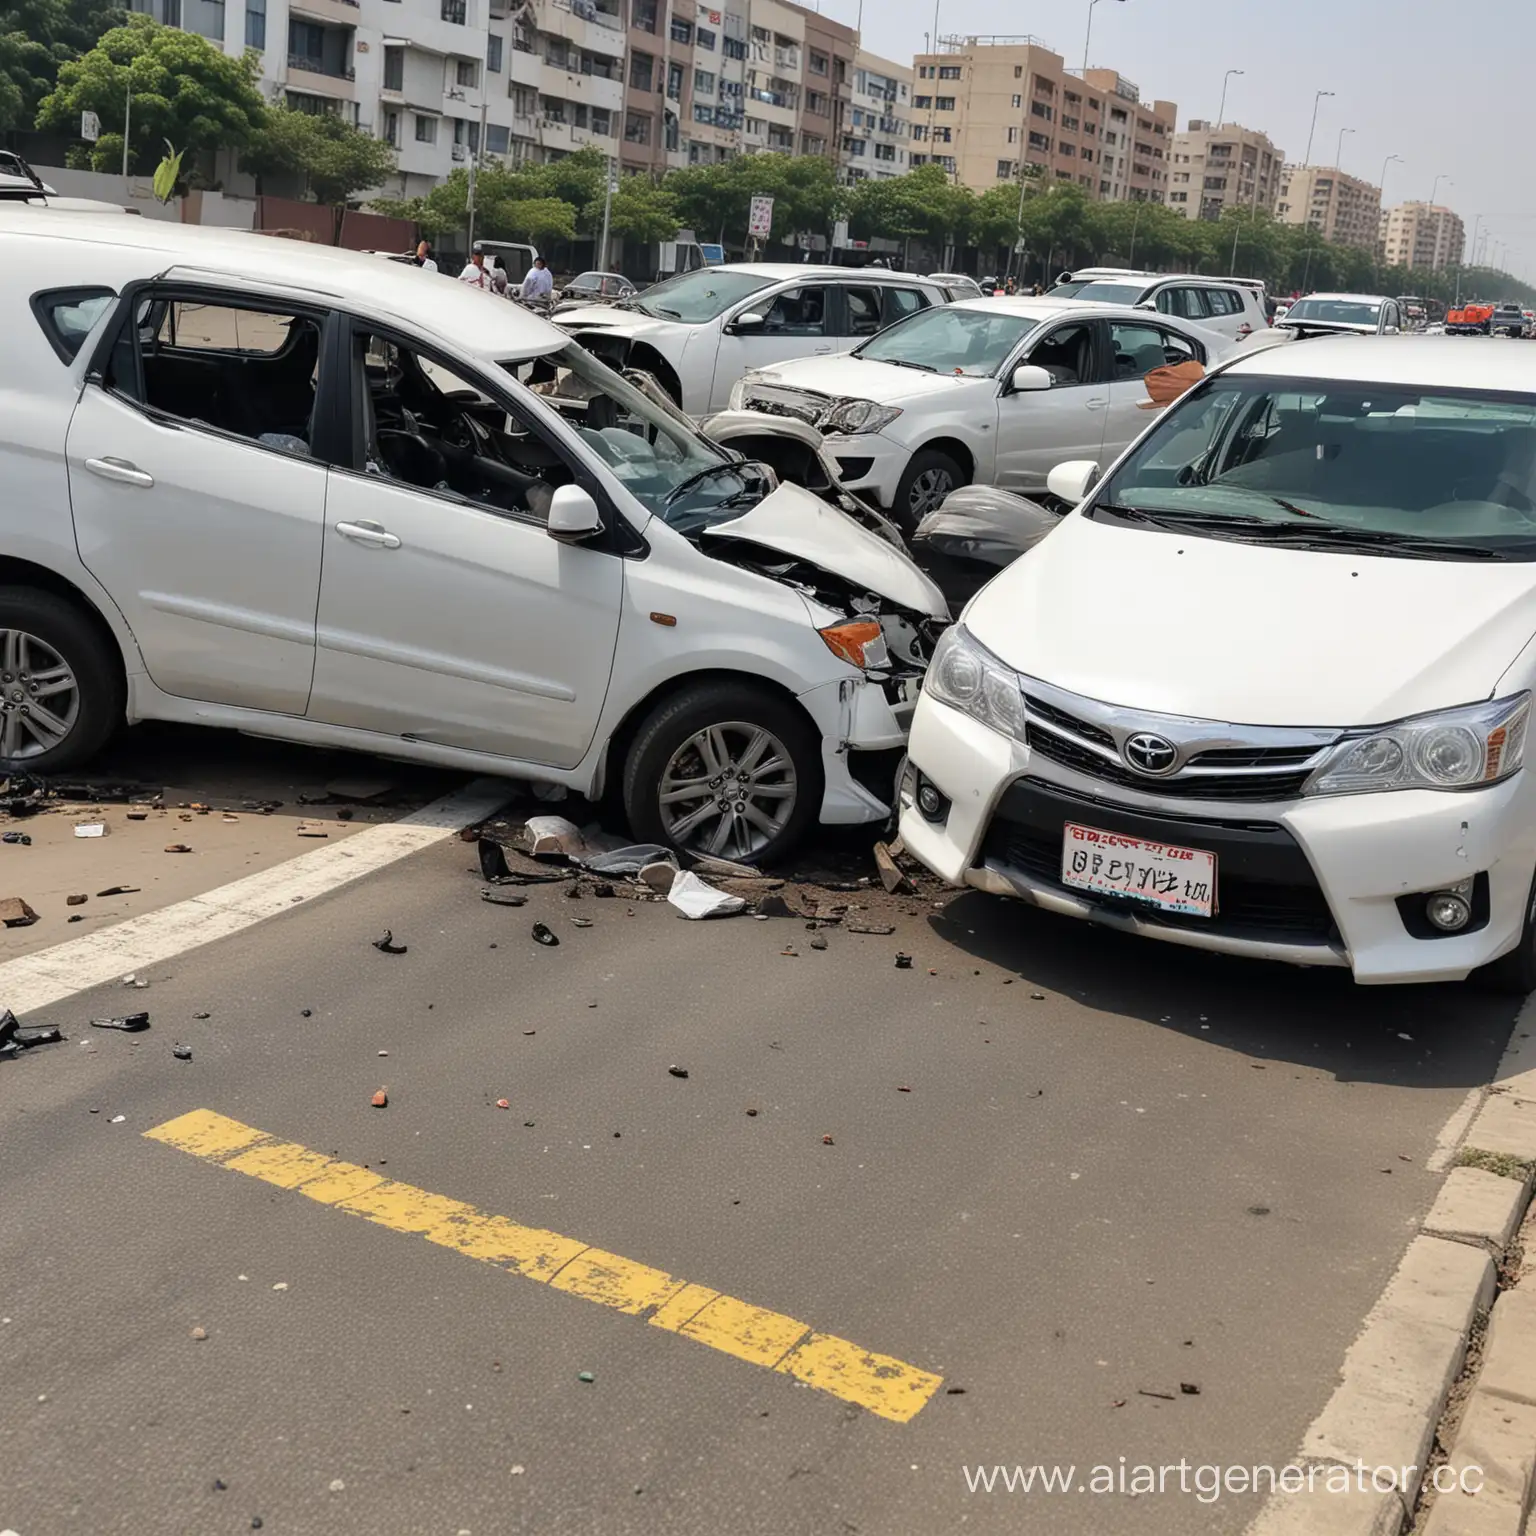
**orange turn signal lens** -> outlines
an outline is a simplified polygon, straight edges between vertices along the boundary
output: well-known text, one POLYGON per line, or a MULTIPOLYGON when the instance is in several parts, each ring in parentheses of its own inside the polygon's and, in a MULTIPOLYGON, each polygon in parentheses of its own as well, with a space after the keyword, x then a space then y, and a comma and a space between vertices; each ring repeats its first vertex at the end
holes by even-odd
POLYGON ((890 661, 881 626, 877 621, 865 620, 847 623, 822 629, 819 633, 829 648, 840 658, 857 668, 884 667, 890 661))

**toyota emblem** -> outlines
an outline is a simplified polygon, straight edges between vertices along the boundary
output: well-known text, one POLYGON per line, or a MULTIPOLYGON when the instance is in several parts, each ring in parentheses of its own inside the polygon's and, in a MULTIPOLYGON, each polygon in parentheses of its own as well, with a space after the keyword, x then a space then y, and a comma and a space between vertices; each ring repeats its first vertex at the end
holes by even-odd
POLYGON ((1122 750, 1123 756, 1128 765, 1137 771, 1152 776, 1165 775, 1173 770, 1177 762, 1177 751, 1174 745, 1165 739, 1152 733, 1140 732, 1127 737, 1122 750))

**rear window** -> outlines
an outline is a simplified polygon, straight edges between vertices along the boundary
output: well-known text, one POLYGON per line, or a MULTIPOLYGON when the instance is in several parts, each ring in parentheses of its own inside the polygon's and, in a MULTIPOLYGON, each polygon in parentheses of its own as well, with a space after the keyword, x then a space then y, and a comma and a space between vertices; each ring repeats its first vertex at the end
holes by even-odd
POLYGON ((33 311, 51 345, 62 361, 71 364, 97 321, 116 298, 115 292, 107 288, 76 288, 47 291, 33 296, 31 303, 33 311))

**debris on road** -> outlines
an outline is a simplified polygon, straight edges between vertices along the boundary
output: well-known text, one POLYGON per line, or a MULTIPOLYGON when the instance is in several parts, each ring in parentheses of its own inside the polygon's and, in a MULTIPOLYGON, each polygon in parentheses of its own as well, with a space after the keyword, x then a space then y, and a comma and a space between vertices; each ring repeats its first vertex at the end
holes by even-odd
POLYGON ((108 835, 109 829, 108 825, 103 822, 77 824, 73 829, 75 838, 99 838, 108 835))
POLYGON ((1200 1395, 1201 1389, 1198 1384, 1187 1382, 1180 1382, 1180 1392, 1185 1395, 1200 1395))
POLYGON ((125 986, 142 989, 148 986, 147 980, 139 979, 136 973, 128 973, 121 978, 121 984, 125 986))
POLYGON ((716 890, 691 872, 679 872, 668 891, 667 900, 687 918, 694 920, 737 914, 746 908, 746 899, 716 890))
POLYGON ((848 921, 843 923, 843 931, 852 934, 875 936, 892 936, 895 932, 894 925, 880 924, 869 924, 852 921, 848 921))
POLYGON ((372 946, 381 953, 393 955, 402 955, 408 952, 408 946, 394 944, 392 930, 386 929, 382 937, 372 941, 372 946))
POLYGON ((8 928, 29 926, 38 920, 38 915, 25 900, 19 897, 0 898, 0 922, 8 928))
POLYGON ((828 942, 825 937, 818 935, 811 938, 809 942, 809 947, 814 950, 823 951, 828 950, 828 942))
POLYGON ((822 1144, 830 1146, 835 1144, 832 1136, 828 1134, 824 1134, 821 1139, 822 1140, 822 1144))
POLYGON ((501 1110, 506 1110, 510 1109, 510 1103, 507 1099, 503 1098, 496 1101, 496 1107, 501 1110))
POLYGON ((675 1064, 668 1067, 669 1074, 676 1078, 685 1079, 689 1078, 689 1071, 675 1064))
POLYGON ((561 941, 543 922, 535 922, 532 929, 532 938, 538 943, 547 947, 557 947, 561 941))
MULTIPOLYGON (((665 846, 653 844, 618 844, 595 849, 577 859, 582 867, 595 874, 629 876, 643 876, 645 870, 653 865, 662 864, 676 869, 675 854, 665 846)), ((588 829, 583 835, 589 840, 603 836, 594 829, 588 829)))
POLYGON ((1150 1398, 1169 1401, 1176 1401, 1175 1394, 1158 1391, 1145 1389, 1137 1389, 1137 1395, 1150 1398))
POLYGON ((330 799, 348 801, 372 801, 382 799, 396 789, 393 783, 385 780, 353 779, 343 779, 333 780, 325 786, 325 796, 330 799))
POLYGON ((141 1011, 129 1015, 90 1020, 92 1027, 131 1033, 147 1030, 151 1023, 148 1011, 141 1011))
POLYGON ((195 1341, 199 1342, 206 1341, 208 1337, 207 1330, 201 1326, 195 1326, 191 1331, 191 1338, 195 1341))
POLYGON ((679 874, 677 867, 669 862, 658 861, 644 866, 639 872, 639 879, 652 889, 664 894, 670 891, 679 874))
POLYGON ((86 904, 89 898, 87 894, 83 893, 71 894, 66 897, 66 906, 73 907, 80 906, 86 904))
POLYGON ((890 848, 884 842, 875 842, 873 850, 874 857, 883 887, 889 893, 895 894, 900 891, 911 889, 911 884, 897 863, 890 848))
POLYGON ((310 820, 298 822, 295 835, 306 838, 328 838, 328 827, 322 822, 310 820))
POLYGON ((30 835, 15 831, 4 833, 0 840, 8 844, 30 846, 32 842, 30 835))
POLYGON ((555 815, 529 817, 525 825, 526 831, 531 840, 530 851, 535 858, 573 858, 591 851, 580 829, 566 818, 555 815))
POLYGON ((895 959, 895 968, 900 969, 908 970, 912 968, 912 956, 905 952, 897 952, 895 959))
POLYGON ((388 1095, 387 1088, 381 1088, 372 1095, 370 1101, 371 1107, 382 1108, 388 1106, 388 1095))
POLYGON ((595 1382, 595 1374, 589 1371, 582 1371, 578 1373, 578 1380, 585 1384, 591 1384, 595 1382))
POLYGON ((190 846, 182 843, 175 843, 166 845, 164 852, 172 854, 181 854, 190 853, 192 850, 190 846))
POLYGON ((582 917, 576 917, 571 919, 572 926, 583 929, 590 928, 594 925, 594 920, 582 917))
POLYGON ((481 899, 488 903, 512 907, 519 907, 526 904, 527 899, 525 895, 502 891, 492 888, 486 888, 481 891, 481 899))
POLYGON ((192 1061, 192 1051, 191 1047, 179 1043, 173 1044, 172 1051, 173 1057, 179 1060, 188 1061, 192 1061))
POLYGON ((731 879, 764 879, 761 869, 720 857, 709 855, 704 855, 697 858, 694 863, 694 871, 698 874, 731 879))
POLYGON ((98 899, 140 892, 141 888, 123 885, 116 885, 97 892, 98 899))
POLYGON ((120 1114, 110 1118, 108 1123, 113 1124, 117 1124, 124 1123, 126 1119, 125 1115, 120 1114))
POLYGON ((500 844, 481 836, 476 844, 482 877, 488 880, 497 880, 507 877, 509 870, 504 851, 500 844))

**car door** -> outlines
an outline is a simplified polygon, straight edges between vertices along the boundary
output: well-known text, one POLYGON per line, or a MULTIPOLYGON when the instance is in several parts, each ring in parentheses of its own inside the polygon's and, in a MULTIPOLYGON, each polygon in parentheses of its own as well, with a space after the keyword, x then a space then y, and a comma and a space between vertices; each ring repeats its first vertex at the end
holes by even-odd
POLYGON ((589 476, 581 456, 516 385, 487 378, 472 366, 383 328, 354 321, 344 351, 356 436, 348 462, 335 468, 327 511, 318 618, 318 642, 310 719, 560 768, 574 767, 590 747, 612 668, 623 589, 622 559, 602 548, 562 544, 546 532, 548 486, 516 508, 448 488, 445 465, 463 463, 464 405, 482 425, 495 418, 527 442, 519 451, 546 465, 549 478, 563 484, 589 476))
POLYGON ((838 333, 837 351, 851 350, 869 337, 911 314, 930 305, 928 294, 919 286, 896 283, 873 284, 843 283, 838 285, 840 301, 834 312, 838 333))
POLYGON ((996 483, 1027 495, 1044 490, 1049 471, 1059 463, 1076 459, 1098 460, 1103 442, 1108 392, 1103 360, 1104 321, 1091 320, 1061 322, 1031 338, 1022 355, 1013 359, 1001 373, 996 439, 996 483), (1054 380, 1049 390, 1016 392, 1011 388, 1011 374, 1021 361, 1046 368, 1054 380))
POLYGON ((163 283, 126 294, 115 343, 92 368, 69 425, 67 455, 75 534, 81 560, 111 595, 133 631, 151 682, 170 695, 257 710, 302 716, 309 697, 315 652, 315 616, 328 488, 327 444, 322 403, 330 389, 335 320, 327 309, 203 286, 163 283))
POLYGON ((733 385, 746 372, 791 359, 847 349, 837 345, 833 314, 835 289, 830 282, 793 282, 756 295, 730 315, 723 324, 716 355, 708 411, 726 409, 733 385))
POLYGON ((1216 314, 1208 300, 1208 291, 1198 285, 1174 284, 1158 289, 1154 301, 1158 312, 1189 320, 1196 324, 1219 330, 1223 315, 1216 314))
POLYGON ((1150 317, 1108 321, 1110 375, 1101 462, 1107 466, 1148 426, 1153 414, 1145 381, 1147 374, 1159 367, 1186 362, 1206 363, 1204 352, 1195 342, 1150 317))

